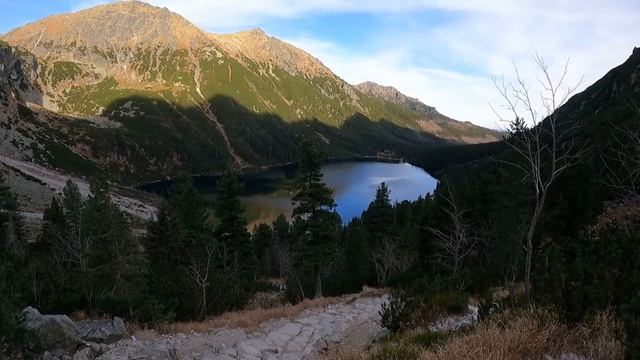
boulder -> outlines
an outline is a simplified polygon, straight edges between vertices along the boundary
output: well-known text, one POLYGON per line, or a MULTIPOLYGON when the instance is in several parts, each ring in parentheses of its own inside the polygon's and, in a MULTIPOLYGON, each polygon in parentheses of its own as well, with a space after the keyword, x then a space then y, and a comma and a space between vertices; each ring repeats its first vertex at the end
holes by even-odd
POLYGON ((82 343, 77 327, 71 319, 64 315, 43 315, 36 309, 32 307, 27 307, 23 312, 25 332, 25 345, 27 354, 39 355, 47 352, 54 357, 62 357, 65 355, 73 354, 82 343))
POLYGON ((89 342, 107 344, 111 344, 123 339, 126 333, 126 328, 123 320, 117 317, 112 320, 90 320, 78 321, 76 324, 79 330, 80 335, 83 340, 89 342))
POLYGON ((445 316, 433 323, 429 326, 429 330, 436 332, 446 332, 457 331, 464 328, 472 326, 478 323, 479 319, 479 308, 474 305, 468 305, 468 310, 465 314, 459 315, 453 315, 445 316))

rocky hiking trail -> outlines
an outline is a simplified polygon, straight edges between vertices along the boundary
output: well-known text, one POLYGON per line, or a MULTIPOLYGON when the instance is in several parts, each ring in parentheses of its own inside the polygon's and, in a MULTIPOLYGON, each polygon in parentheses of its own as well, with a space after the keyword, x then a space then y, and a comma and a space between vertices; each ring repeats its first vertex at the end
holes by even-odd
POLYGON ((379 325, 381 303, 388 301, 388 295, 381 296, 354 298, 341 303, 309 309, 293 317, 267 321, 254 331, 238 328, 214 328, 205 333, 199 333, 160 335, 156 333, 138 334, 110 346, 110 350, 97 358, 105 360, 155 359, 214 359, 219 360, 242 359, 252 360, 257 359, 324 359, 326 350, 337 347, 349 352, 362 350, 375 339, 384 335, 386 331, 379 325))

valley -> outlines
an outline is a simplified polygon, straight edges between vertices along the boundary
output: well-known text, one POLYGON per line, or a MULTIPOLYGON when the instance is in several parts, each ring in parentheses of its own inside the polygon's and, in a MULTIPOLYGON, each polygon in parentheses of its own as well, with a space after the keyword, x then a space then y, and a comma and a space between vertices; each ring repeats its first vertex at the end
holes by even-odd
POLYGON ((53 16, 12 31, 2 37, 3 81, 2 121, 14 126, 7 129, 9 140, 3 144, 4 151, 23 160, 33 161, 79 175, 87 175, 98 169, 109 174, 114 180, 128 184, 176 175, 180 168, 198 174, 217 172, 229 167, 238 168, 281 164, 295 160, 296 145, 303 136, 311 139, 332 156, 368 156, 387 150, 401 156, 422 147, 446 143, 469 143, 495 141, 499 136, 496 132, 447 118, 432 108, 393 103, 377 93, 363 91, 339 78, 312 56, 259 30, 227 35, 215 35, 204 32, 177 14, 136 1, 127 1, 93 8, 76 13, 53 16))

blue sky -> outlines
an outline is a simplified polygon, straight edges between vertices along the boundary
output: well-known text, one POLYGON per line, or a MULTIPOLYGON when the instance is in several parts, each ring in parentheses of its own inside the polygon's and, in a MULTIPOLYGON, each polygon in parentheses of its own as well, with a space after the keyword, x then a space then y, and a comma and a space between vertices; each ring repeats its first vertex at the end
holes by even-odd
MULTIPOLYGON (((568 58, 571 62, 567 83, 573 85, 584 79, 579 89, 585 88, 628 57, 634 46, 640 46, 640 1, 634 0, 325 0, 148 0, 152 4, 169 8, 208 31, 222 33, 258 27, 311 53, 347 81, 353 84, 368 80, 395 87, 452 117, 495 128, 502 127, 490 105, 499 111, 502 103, 491 81, 491 76, 504 74, 508 82, 512 78, 514 62, 533 90, 537 91, 536 71, 531 57, 536 51, 545 58, 554 71, 559 71, 568 58)), ((108 1, 78 0, 41 1, 33 0, 12 1, 0 0, 0 33, 50 14, 77 10, 108 1)))

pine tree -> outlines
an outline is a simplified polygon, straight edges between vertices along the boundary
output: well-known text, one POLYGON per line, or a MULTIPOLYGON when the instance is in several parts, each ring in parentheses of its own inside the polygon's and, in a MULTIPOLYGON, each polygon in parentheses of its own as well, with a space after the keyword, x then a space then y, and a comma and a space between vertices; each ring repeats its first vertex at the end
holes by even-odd
POLYGON ((149 225, 148 234, 144 243, 149 262, 150 289, 157 301, 161 302, 166 313, 173 313, 180 319, 192 319, 209 311, 210 300, 207 295, 212 285, 208 280, 213 270, 211 263, 213 256, 213 238, 208 221, 206 205, 193 185, 191 178, 185 174, 179 174, 170 199, 162 204, 156 220, 149 225))
POLYGON ((296 194, 291 201, 296 205, 292 213, 298 220, 303 222, 304 232, 299 245, 303 263, 312 268, 315 287, 315 298, 323 297, 322 280, 323 271, 330 266, 331 256, 336 250, 336 242, 341 222, 339 217, 335 211, 335 203, 332 196, 332 191, 322 180, 321 167, 326 156, 316 149, 310 141, 305 140, 302 145, 302 152, 300 164, 300 174, 295 184, 296 194))
MULTIPOLYGON (((184 302, 184 297, 190 293, 183 270, 187 265, 189 254, 187 245, 178 230, 177 219, 169 203, 165 201, 161 205, 158 211, 156 220, 149 224, 146 237, 143 242, 149 263, 149 289, 154 299, 161 303, 161 310, 165 318, 171 320, 172 314, 185 318, 190 311, 190 302, 184 302)), ((155 314, 157 318, 162 317, 155 314)))
POLYGON ((68 223, 72 230, 72 231, 76 232, 80 231, 81 223, 81 214, 83 203, 81 194, 77 184, 70 179, 68 179, 62 193, 63 197, 62 203, 65 210, 65 216, 68 223))
POLYGON ((31 284, 32 298, 45 309, 56 312, 67 311, 83 308, 92 313, 101 311, 133 317, 145 294, 144 277, 146 266, 144 255, 140 244, 132 234, 128 219, 120 209, 112 202, 107 182, 103 180, 92 180, 89 197, 83 201, 77 185, 69 180, 63 191, 62 203, 54 198, 49 207, 45 210, 42 231, 39 241, 30 246, 30 260, 29 273, 31 284))
POLYGON ((87 200, 83 213, 83 222, 88 235, 94 238, 96 269, 99 274, 97 278, 100 295, 99 301, 104 311, 121 314, 127 313, 130 317, 135 317, 134 310, 140 304, 145 292, 145 285, 144 281, 147 265, 141 245, 132 233, 130 223, 124 213, 112 202, 108 184, 104 179, 96 179, 91 182, 90 194, 87 200))
POLYGON ((43 220, 42 231, 37 241, 30 245, 29 252, 30 263, 31 295, 34 304, 38 305, 39 308, 46 311, 55 308, 60 308, 57 299, 58 295, 65 287, 65 280, 67 276, 65 272, 62 255, 56 245, 57 238, 66 231, 66 220, 63 206, 55 196, 51 201, 50 205, 46 208, 43 214, 43 220))
POLYGON ((251 237, 247 230, 247 223, 244 216, 244 209, 240 197, 242 187, 236 175, 230 172, 226 172, 217 182, 217 191, 218 195, 215 204, 215 214, 219 222, 216 231, 216 237, 225 254, 228 256, 225 267, 241 282, 246 282, 254 280, 256 268, 255 259, 250 239, 251 237))
POLYGON ((373 245, 377 246, 389 236, 395 232, 394 225, 394 211, 390 199, 390 191, 386 183, 382 182, 376 189, 376 195, 374 199, 370 204, 368 208, 363 214, 363 219, 366 225, 374 243, 373 245))
POLYGON ((17 202, 15 197, 3 183, 4 179, 0 178, 0 300, 0 358, 15 347, 18 337, 20 325, 18 319, 20 300, 20 275, 19 268, 22 244, 20 219, 17 214, 17 202))
POLYGON ((293 216, 300 216, 306 218, 314 218, 317 213, 322 210, 333 210, 336 205, 333 198, 333 192, 322 180, 323 175, 321 169, 326 157, 324 153, 315 148, 311 141, 305 140, 302 144, 302 151, 299 170, 300 174, 295 183, 296 194, 291 201, 296 205, 293 211, 293 216))
POLYGON ((290 275, 292 266, 293 254, 292 255, 293 246, 293 242, 290 225, 285 216, 280 214, 272 224, 273 232, 272 241, 273 239, 273 245, 278 266, 278 275, 282 277, 290 275))
POLYGON ((277 273, 276 253, 273 244, 273 231, 269 225, 263 223, 254 227, 252 238, 252 246, 255 254, 256 264, 258 264, 259 275, 266 276, 271 276, 277 273))
POLYGON ((362 285, 367 283, 371 280, 375 278, 375 273, 372 267, 372 263, 369 256, 365 255, 371 252, 369 241, 369 235, 366 228, 363 224, 362 220, 356 218, 347 226, 343 234, 344 244, 344 262, 343 267, 344 275, 343 275, 346 286, 346 291, 352 292, 359 291, 362 285))

